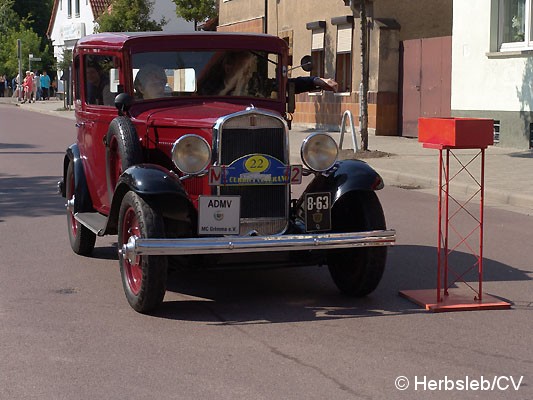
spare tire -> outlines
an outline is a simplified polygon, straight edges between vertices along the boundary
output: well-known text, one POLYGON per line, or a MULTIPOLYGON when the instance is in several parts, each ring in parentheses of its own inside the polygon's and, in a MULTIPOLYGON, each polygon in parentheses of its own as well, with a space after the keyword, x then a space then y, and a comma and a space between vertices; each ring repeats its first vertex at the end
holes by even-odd
POLYGON ((141 163, 143 160, 142 148, 135 127, 129 118, 120 115, 111 121, 106 137, 106 172, 108 191, 110 198, 112 198, 118 180, 123 171, 132 166, 141 163))

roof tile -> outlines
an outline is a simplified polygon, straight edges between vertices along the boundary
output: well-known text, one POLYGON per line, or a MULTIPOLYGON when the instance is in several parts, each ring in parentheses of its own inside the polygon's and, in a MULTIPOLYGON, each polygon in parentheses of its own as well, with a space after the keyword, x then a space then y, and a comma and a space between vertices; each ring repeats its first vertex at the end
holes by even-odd
POLYGON ((90 0, 90 2, 92 9, 94 17, 96 18, 102 14, 109 6, 111 2, 111 0, 90 0))

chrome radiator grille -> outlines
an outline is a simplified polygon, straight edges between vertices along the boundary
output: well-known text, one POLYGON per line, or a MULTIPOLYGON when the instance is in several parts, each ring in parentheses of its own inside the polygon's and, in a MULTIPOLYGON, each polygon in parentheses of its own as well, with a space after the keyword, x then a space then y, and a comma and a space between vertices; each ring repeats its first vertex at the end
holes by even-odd
MULTIPOLYGON (((266 154, 281 160, 285 165, 289 163, 287 130, 284 122, 279 117, 262 114, 256 111, 247 111, 226 119, 221 123, 216 136, 218 155, 218 161, 220 165, 228 165, 240 157, 251 154, 266 154)), ((261 235, 265 235, 281 233, 286 229, 288 217, 289 197, 289 187, 285 185, 257 185, 253 186, 241 186, 219 187, 219 195, 241 195, 241 221, 240 234, 246 234, 254 229, 261 235)))

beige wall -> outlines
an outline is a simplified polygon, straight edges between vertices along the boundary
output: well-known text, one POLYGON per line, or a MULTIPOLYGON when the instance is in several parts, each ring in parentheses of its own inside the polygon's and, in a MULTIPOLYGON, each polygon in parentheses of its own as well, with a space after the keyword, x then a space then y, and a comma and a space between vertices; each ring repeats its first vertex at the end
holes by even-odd
MULTIPOLYGON (((336 27, 331 24, 331 18, 348 15, 353 15, 350 7, 344 5, 344 0, 268 0, 267 29, 268 33, 279 36, 281 32, 293 31, 293 55, 294 63, 298 63, 301 57, 310 53, 311 41, 311 32, 306 29, 306 23, 321 20, 326 21, 326 35, 325 39, 326 53, 326 63, 325 67, 326 75, 335 76, 334 54, 336 43, 336 27)), ((368 11, 375 18, 395 19, 400 26, 399 34, 392 38, 387 38, 388 48, 394 50, 395 43, 390 40, 406 40, 416 38, 422 38, 444 36, 450 36, 452 31, 452 0, 375 0, 368 11)), ((265 14, 265 0, 219 0, 220 4, 219 23, 219 30, 229 30, 223 27, 246 21, 249 25, 251 20, 262 18, 265 14)), ((359 19, 357 17, 354 24, 354 62, 359 58, 359 19)), ((379 27, 373 24, 371 32, 371 48, 378 49, 379 37, 379 27)), ((356 61, 354 67, 354 78, 361 75, 356 61)), ((295 70, 294 76, 304 73, 300 70, 295 70)), ((388 49, 382 49, 382 56, 387 54, 388 49)))
POLYGON ((219 26, 218 30, 224 31, 231 30, 226 28, 235 24, 263 18, 265 14, 264 0, 231 0, 229 1, 219 0, 219 26))
POLYGON ((451 36, 452 32, 452 17, 453 19, 452 6, 453 0, 375 0, 373 4, 375 18, 394 18, 401 26, 400 35, 399 39, 402 41, 411 39, 447 36, 451 36))

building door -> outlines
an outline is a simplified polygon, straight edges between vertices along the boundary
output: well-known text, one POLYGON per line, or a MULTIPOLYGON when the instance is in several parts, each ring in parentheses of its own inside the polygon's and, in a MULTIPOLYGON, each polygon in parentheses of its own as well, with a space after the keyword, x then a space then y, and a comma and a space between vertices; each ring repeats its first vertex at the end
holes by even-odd
POLYGON ((451 36, 434 38, 409 40, 401 42, 401 62, 400 66, 401 88, 400 96, 401 100, 400 124, 402 136, 418 137, 418 117, 451 117, 451 36))

